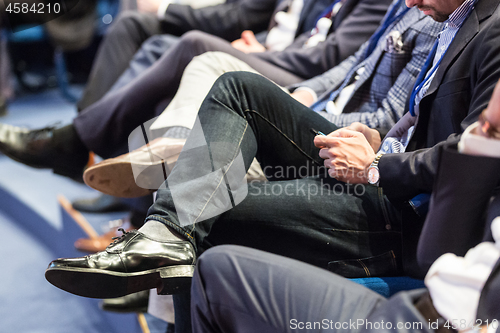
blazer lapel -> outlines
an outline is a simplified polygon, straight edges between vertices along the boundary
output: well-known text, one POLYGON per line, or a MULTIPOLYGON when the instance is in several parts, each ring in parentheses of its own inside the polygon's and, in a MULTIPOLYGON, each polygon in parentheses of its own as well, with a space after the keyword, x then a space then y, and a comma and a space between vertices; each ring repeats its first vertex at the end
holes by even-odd
POLYGON ((353 8, 356 6, 359 1, 360 0, 346 0, 338 12, 335 16, 332 23, 332 28, 331 26, 330 31, 335 31, 337 28, 342 22, 347 15, 352 12, 353 8))
POLYGON ((479 31, 479 21, 477 17, 477 13, 473 11, 470 16, 463 25, 456 35, 445 54, 433 79, 429 88, 424 97, 433 93, 434 93, 441 84, 445 73, 452 62, 473 38, 479 31))
MULTIPOLYGON (((378 56, 371 58, 370 62, 365 64, 365 70, 360 76, 356 83, 356 90, 361 86, 372 76, 373 72, 376 68, 379 61, 385 52, 383 48, 376 47, 373 52, 378 56)), ((424 19, 425 15, 415 8, 414 10, 413 8, 409 10, 414 12, 410 17, 406 17, 398 22, 391 30, 395 30, 399 31, 402 35, 413 25, 418 21, 424 19)), ((384 42, 386 38, 386 35, 384 35, 379 42, 384 42)))
POLYGON ((465 21, 463 25, 457 33, 444 56, 433 80, 427 92, 423 98, 434 93, 441 84, 444 77, 449 67, 454 60, 474 37, 479 31, 479 26, 480 22, 492 15, 492 14, 498 5, 498 0, 478 0, 474 9, 469 18, 465 21))
MULTIPOLYGON (((304 0, 303 6, 299 20, 299 23, 297 29, 296 37, 301 34, 298 33, 298 32, 303 30, 303 26, 307 17, 307 14, 308 16, 312 7, 313 9, 313 7, 316 2, 316 0, 304 0)), ((291 2, 291 0, 290 0, 290 4, 291 2)))
MULTIPOLYGON (((274 18, 277 12, 282 11, 286 11, 288 8, 291 2, 291 0, 278 0, 277 2, 276 0, 276 5, 270 21, 268 27, 268 31, 269 31, 274 27, 278 24, 277 23, 274 18)), ((306 3, 309 0, 305 0, 306 3)))

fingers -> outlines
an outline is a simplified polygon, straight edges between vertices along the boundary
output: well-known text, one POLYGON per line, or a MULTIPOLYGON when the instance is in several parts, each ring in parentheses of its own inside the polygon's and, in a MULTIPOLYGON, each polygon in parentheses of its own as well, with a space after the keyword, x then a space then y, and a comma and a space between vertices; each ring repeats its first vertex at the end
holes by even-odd
POLYGON ((324 148, 319 151, 319 156, 323 159, 329 159, 334 157, 333 152, 329 151, 332 149, 328 148, 324 148))
POLYGON ((353 137, 359 137, 361 133, 360 133, 357 131, 347 128, 342 128, 333 132, 328 135, 330 137, 346 138, 353 137))
POLYGON ((318 135, 314 137, 314 145, 318 148, 326 148, 331 147, 337 144, 339 142, 334 137, 319 135, 318 135))
POLYGON ((347 129, 363 133, 368 127, 365 125, 359 122, 355 122, 346 127, 346 129, 347 129))
POLYGON ((344 141, 341 139, 352 138, 358 138, 364 135, 360 133, 346 128, 342 128, 330 133, 326 136, 319 135, 315 136, 314 141, 315 146, 319 148, 330 147, 338 146, 340 142, 344 141))
POLYGON ((258 42, 252 30, 246 30, 242 32, 241 37, 247 44, 253 44, 258 43, 258 42))

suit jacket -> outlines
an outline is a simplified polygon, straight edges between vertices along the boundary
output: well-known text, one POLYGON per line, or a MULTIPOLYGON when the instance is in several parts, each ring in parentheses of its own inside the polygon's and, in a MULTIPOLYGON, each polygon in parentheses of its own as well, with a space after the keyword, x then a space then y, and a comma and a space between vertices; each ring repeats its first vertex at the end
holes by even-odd
POLYGON ((474 156, 458 153, 456 144, 443 146, 439 162, 438 173, 431 198, 430 208, 425 221, 418 243, 417 255, 418 263, 424 275, 435 260, 445 253, 453 253, 460 256, 464 256, 468 250, 484 240, 492 240, 489 231, 489 226, 493 218, 499 215, 500 201, 500 195, 490 206, 490 198, 495 195, 497 185, 500 181, 500 158, 474 156), (495 214, 487 217, 487 211, 495 214))
POLYGON ((429 89, 420 103, 420 114, 412 137, 405 153, 383 155, 379 162, 380 176, 380 185, 393 203, 397 205, 423 192, 431 193, 437 169, 440 148, 448 142, 457 142, 460 135, 468 125, 476 121, 480 113, 487 105, 497 82, 500 78, 500 15, 499 0, 478 0, 473 11, 457 34, 443 58, 429 89))
MULTIPOLYGON (((336 116, 324 113, 325 118, 339 126, 346 126, 356 121, 364 123, 371 127, 390 129, 401 117, 405 110, 405 101, 415 82, 420 70, 423 66, 438 34, 442 29, 442 23, 438 23, 422 14, 417 8, 412 8, 400 19, 389 28, 380 39, 375 49, 369 57, 365 59, 365 54, 368 43, 364 44, 357 52, 329 71, 320 76, 293 86, 292 88, 300 86, 309 87, 317 93, 320 101, 329 99, 331 93, 343 85, 351 84, 358 74, 360 78, 355 82, 354 92, 344 109, 343 114, 336 116), (398 48, 393 48, 388 45, 394 42, 401 42, 402 46, 398 48), (364 66, 364 72, 359 75, 356 70, 364 66)), ((393 5, 400 5, 399 1, 395 0, 393 5)))
POLYGON ((245 30, 251 30, 257 32, 266 30, 273 15, 274 10, 278 3, 278 0, 241 0, 239 1, 231 2, 195 9, 188 5, 170 4, 160 21, 162 31, 169 34, 180 36, 186 32, 193 30, 200 30, 231 41, 240 38, 241 32, 245 30))
MULTIPOLYGON (((392 0, 347 0, 332 21, 332 25, 326 40, 314 47, 308 48, 303 48, 304 44, 310 36, 310 29, 303 29, 311 19, 317 20, 317 16, 311 15, 304 19, 298 30, 306 30, 299 35, 291 45, 281 52, 266 52, 254 54, 255 56, 305 79, 320 75, 338 64, 356 51, 376 30, 384 16, 392 0)), ((311 11, 312 2, 307 2, 302 12, 307 13, 311 11)))
MULTIPOLYGON (((276 10, 284 9, 279 0, 241 0, 202 8, 194 9, 188 5, 170 4, 165 14, 161 19, 162 30, 170 34, 179 36, 188 31, 193 30, 200 30, 231 41, 240 38, 241 32, 245 30, 251 30, 256 33, 267 29, 272 18, 276 10)), ((333 2, 333 0, 305 0, 303 9, 308 10, 302 10, 297 35, 305 31, 309 31, 313 28, 317 18, 325 8, 333 2)))
MULTIPOLYGON (((347 0, 334 18, 326 41, 319 44, 315 47, 304 49, 303 45, 310 36, 310 30, 315 24, 322 11, 331 4, 334 0, 306 0, 302 11, 296 38, 292 45, 280 52, 265 52, 252 54, 252 56, 263 60, 287 71, 303 79, 307 79, 322 74, 355 52, 376 30, 385 14, 392 0, 347 0)), ((175 27, 187 27, 182 32, 187 31, 190 26, 229 40, 238 38, 243 26, 248 29, 258 21, 263 22, 264 15, 259 20, 256 15, 253 19, 256 22, 246 22, 234 19, 243 12, 253 12, 248 7, 252 6, 254 11, 264 12, 266 10, 270 12, 269 0, 241 0, 234 15, 226 13, 235 5, 227 4, 194 10, 188 6, 174 5, 169 5, 163 21, 175 27), (224 21, 223 25, 216 24, 217 30, 212 27, 211 21, 224 21), (229 20, 223 20, 224 15, 231 15, 229 20)), ((275 1, 276 5, 274 12, 284 9, 283 2, 275 1)))
MULTIPOLYGON (((465 155, 457 152, 456 144, 442 146, 437 177, 435 183, 430 206, 418 245, 418 262, 424 274, 437 258, 446 253, 453 253, 460 256, 464 256, 468 250, 483 241, 493 241, 488 229, 493 219, 500 215, 500 196, 497 191, 500 180, 500 158, 465 155)), ((500 261, 498 261, 482 290, 477 313, 477 318, 489 323, 494 319, 500 320, 500 308, 497 303, 500 298, 500 261)))

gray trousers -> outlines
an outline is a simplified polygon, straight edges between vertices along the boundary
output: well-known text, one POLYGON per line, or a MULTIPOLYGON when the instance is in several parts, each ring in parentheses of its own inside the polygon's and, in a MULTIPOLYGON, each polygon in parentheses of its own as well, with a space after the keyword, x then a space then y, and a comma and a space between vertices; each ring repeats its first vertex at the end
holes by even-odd
POLYGON ((227 245, 213 248, 207 251, 199 258, 192 286, 191 308, 193 332, 197 333, 226 332, 238 333, 247 332, 320 332, 324 331, 345 332, 432 332, 427 321, 412 304, 424 293, 425 289, 399 293, 387 300, 376 293, 360 285, 322 269, 295 260, 248 248, 227 245))

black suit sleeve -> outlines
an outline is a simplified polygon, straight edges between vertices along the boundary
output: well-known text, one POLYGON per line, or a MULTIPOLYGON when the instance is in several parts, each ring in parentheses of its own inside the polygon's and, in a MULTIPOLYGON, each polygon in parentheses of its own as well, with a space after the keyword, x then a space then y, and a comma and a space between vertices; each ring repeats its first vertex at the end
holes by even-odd
POLYGON ((171 4, 169 5, 165 14, 161 21, 163 31, 167 33, 179 36, 188 31, 193 30, 200 30, 231 41, 239 38, 243 30, 251 30, 256 33, 267 29, 276 5, 277 0, 242 0, 240 1, 227 3, 195 9, 187 5, 171 4))
POLYGON ((487 227, 486 214, 491 197, 500 178, 500 158, 467 155, 458 153, 455 145, 443 147, 438 168, 438 173, 431 199, 430 208, 419 241, 417 258, 421 267, 427 271, 430 266, 437 258, 446 253, 453 253, 460 256, 464 256, 468 250, 481 242, 487 227))
POLYGON ((384 188, 384 192, 393 202, 402 201, 406 201, 421 193, 431 193, 434 181, 436 175, 439 158, 439 150, 448 143, 451 144, 459 142, 460 135, 452 135, 446 142, 442 142, 431 148, 423 149, 405 153, 393 154, 387 154, 381 157, 378 165, 381 177, 380 182, 380 186, 384 188))
POLYGON ((335 21, 342 20, 329 35, 326 40, 315 47, 304 49, 302 46, 309 36, 310 32, 306 32, 297 38, 294 43, 282 52, 268 52, 257 54, 258 57, 265 60, 298 76, 307 79, 322 74, 356 52, 363 43, 368 40, 378 27, 392 1, 388 0, 360 0, 359 3, 351 8, 342 8, 337 15, 342 16, 335 19, 335 21))

